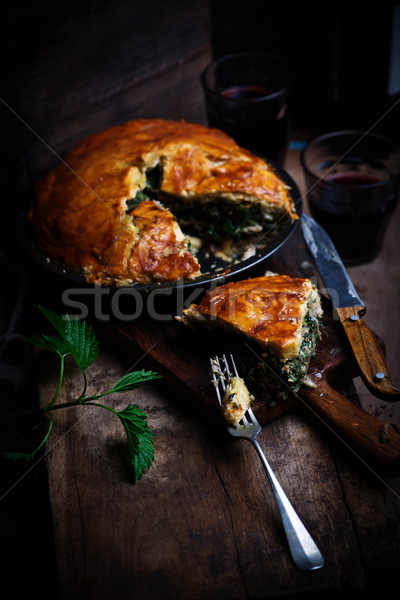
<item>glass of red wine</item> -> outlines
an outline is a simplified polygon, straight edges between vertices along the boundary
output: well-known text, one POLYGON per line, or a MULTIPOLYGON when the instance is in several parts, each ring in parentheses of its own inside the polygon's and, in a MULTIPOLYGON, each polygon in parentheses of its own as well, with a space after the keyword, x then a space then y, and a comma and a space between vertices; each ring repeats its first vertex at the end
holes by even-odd
POLYGON ((311 214, 327 231, 335 245, 344 263, 350 265, 366 263, 375 259, 381 250, 385 233, 391 217, 398 202, 399 193, 400 149, 396 143, 382 135, 352 130, 347 130, 325 134, 313 140, 303 149, 300 158, 305 178, 307 200, 311 214))
POLYGON ((289 66, 283 58, 260 51, 244 51, 223 56, 210 63, 202 72, 201 79, 205 100, 208 125, 223 131, 233 138, 239 145, 274 162, 282 165, 285 159, 289 130, 289 99, 291 84, 291 75, 289 66))

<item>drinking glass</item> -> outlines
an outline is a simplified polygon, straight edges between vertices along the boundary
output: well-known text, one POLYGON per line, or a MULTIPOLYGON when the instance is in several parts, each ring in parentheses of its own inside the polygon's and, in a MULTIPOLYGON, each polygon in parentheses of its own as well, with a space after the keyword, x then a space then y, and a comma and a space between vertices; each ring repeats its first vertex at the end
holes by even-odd
POLYGON ((201 79, 205 100, 208 125, 222 130, 230 136, 241 146, 253 152, 282 165, 286 153, 289 129, 289 100, 291 84, 291 75, 289 66, 283 58, 260 51, 246 51, 225 55, 210 63, 202 72, 201 79))
POLYGON ((388 224, 398 202, 399 192, 400 149, 396 143, 382 135, 354 130, 332 132, 313 139, 303 150, 300 157, 305 178, 307 199, 311 214, 327 231, 346 265, 352 265, 370 262, 379 254, 388 224))

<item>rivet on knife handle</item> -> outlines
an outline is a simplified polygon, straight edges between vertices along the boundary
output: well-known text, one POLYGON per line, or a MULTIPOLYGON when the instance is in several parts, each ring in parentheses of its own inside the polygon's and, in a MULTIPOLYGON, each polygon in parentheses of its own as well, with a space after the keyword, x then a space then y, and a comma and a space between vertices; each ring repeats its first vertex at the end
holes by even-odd
POLYGON ((350 307, 338 307, 337 312, 360 369, 361 375, 365 383, 372 393, 388 401, 398 401, 400 398, 400 389, 393 384, 382 348, 375 336, 361 317, 360 314, 364 308, 363 306, 354 306, 350 307))

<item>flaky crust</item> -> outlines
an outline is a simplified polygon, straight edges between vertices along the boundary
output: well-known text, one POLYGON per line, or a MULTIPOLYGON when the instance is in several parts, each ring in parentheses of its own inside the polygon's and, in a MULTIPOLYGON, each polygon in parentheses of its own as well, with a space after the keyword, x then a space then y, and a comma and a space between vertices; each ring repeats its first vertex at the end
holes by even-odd
MULTIPOLYGON (((233 201, 247 200, 260 202, 273 209, 296 217, 290 194, 286 186, 265 162, 237 146, 234 141, 222 132, 195 124, 157 119, 153 120, 142 119, 131 121, 86 138, 68 153, 64 161, 40 181, 36 187, 36 197, 30 212, 34 236, 42 252, 68 267, 83 272, 95 283, 117 283, 190 278, 199 274, 199 264, 173 237, 178 231, 172 224, 170 214, 158 212, 159 225, 164 215, 163 236, 168 223, 172 247, 176 247, 178 252, 168 252, 164 246, 160 249, 164 260, 156 260, 157 267, 140 273, 139 263, 148 263, 143 254, 144 243, 139 261, 137 247, 143 234, 132 217, 126 214, 127 202, 146 186, 146 172, 159 165, 163 174, 160 191, 161 195, 178 195, 181 202, 189 200, 210 201, 216 197, 225 197, 233 201)), ((148 240, 157 238, 155 227, 148 240)), ((155 250, 152 246, 152 257, 148 257, 154 264, 155 250)))
POLYGON ((220 286, 206 295, 197 305, 193 304, 190 308, 184 311, 185 318, 194 321, 205 320, 209 326, 216 325, 225 327, 244 334, 247 338, 256 341, 263 349, 267 346, 283 360, 293 358, 298 354, 302 338, 303 321, 307 308, 307 302, 313 287, 310 279, 294 278, 284 274, 264 277, 253 278, 220 286))
POLYGON ((139 231, 139 241, 133 248, 129 260, 129 271, 136 274, 136 280, 140 282, 142 277, 146 279, 150 277, 153 281, 171 281, 180 279, 184 275, 188 278, 198 274, 199 268, 197 261, 187 250, 187 243, 171 212, 167 210, 152 200, 142 201, 130 214, 139 231))

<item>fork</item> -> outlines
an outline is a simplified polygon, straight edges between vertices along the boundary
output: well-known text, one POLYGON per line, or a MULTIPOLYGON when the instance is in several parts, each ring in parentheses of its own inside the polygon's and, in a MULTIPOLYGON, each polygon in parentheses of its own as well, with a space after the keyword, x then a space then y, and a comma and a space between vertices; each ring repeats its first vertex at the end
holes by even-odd
MULTIPOLYGON (((249 440, 257 451, 264 467, 271 485, 279 511, 291 555, 294 563, 300 570, 307 571, 315 570, 324 566, 325 562, 323 556, 291 504, 275 475, 257 439, 261 427, 250 407, 249 407, 237 427, 230 425, 226 426, 231 436, 249 440)), ((223 400, 226 387, 225 381, 232 377, 231 371, 237 377, 239 377, 234 359, 231 354, 232 371, 229 367, 227 357, 223 354, 222 359, 223 365, 222 369, 219 357, 211 358, 210 360, 212 377, 220 407, 223 408, 223 400)))

